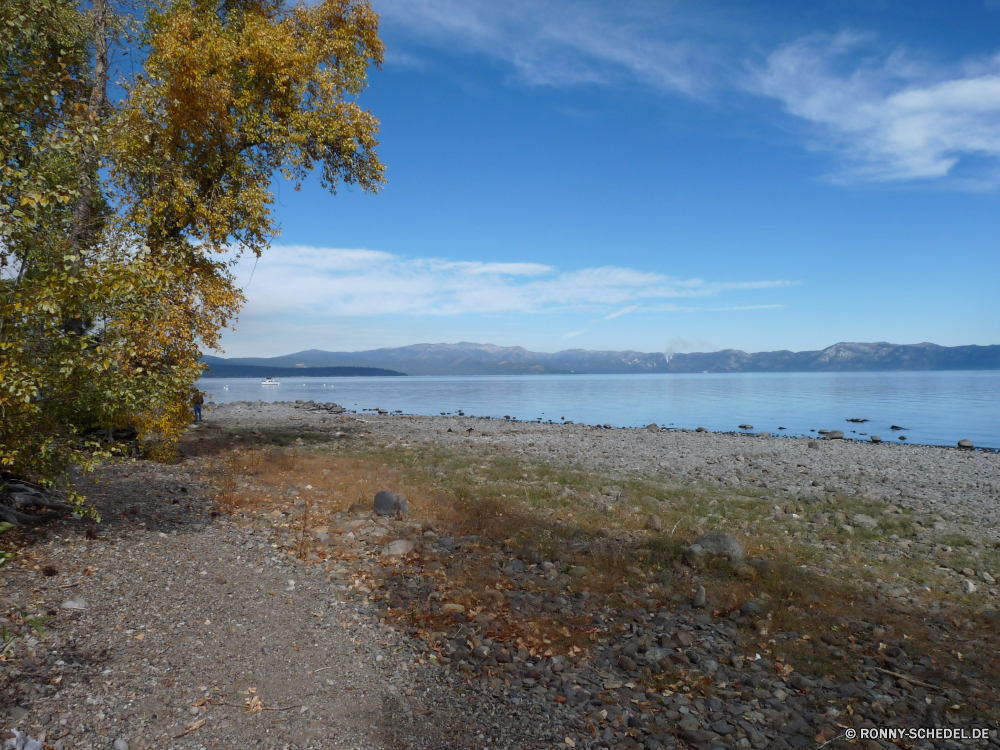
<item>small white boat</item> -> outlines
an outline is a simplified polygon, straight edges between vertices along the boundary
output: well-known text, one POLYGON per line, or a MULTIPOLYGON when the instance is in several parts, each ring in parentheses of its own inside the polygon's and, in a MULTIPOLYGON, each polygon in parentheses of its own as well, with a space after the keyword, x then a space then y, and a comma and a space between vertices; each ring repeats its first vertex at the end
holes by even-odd
POLYGON ((269 377, 262 380, 261 383, 263 385, 280 385, 280 381, 274 378, 269 377))

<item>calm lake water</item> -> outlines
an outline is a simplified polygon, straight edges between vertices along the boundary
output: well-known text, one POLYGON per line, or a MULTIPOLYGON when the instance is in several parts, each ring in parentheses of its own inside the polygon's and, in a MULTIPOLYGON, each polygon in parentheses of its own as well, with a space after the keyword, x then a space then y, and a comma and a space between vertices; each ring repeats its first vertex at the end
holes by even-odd
POLYGON ((587 375, 310 378, 284 379, 279 386, 262 386, 259 379, 205 378, 199 385, 215 402, 312 400, 337 403, 351 410, 379 408, 424 416, 463 410, 466 415, 548 420, 633 427, 655 422, 662 426, 693 428, 701 426, 713 431, 735 431, 741 423, 753 424, 753 430, 785 435, 803 435, 819 429, 841 429, 848 438, 874 434, 894 443, 904 434, 910 443, 952 445, 966 437, 978 447, 1000 448, 1000 371, 962 372, 587 375), (850 417, 871 420, 860 425, 847 422, 850 417), (902 431, 890 431, 891 424, 907 428, 902 431))

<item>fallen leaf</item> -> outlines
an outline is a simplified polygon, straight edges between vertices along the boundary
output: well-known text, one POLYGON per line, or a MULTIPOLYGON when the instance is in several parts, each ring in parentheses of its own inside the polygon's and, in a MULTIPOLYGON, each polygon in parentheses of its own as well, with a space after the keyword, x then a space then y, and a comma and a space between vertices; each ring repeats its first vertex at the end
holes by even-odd
POLYGON ((575 747, 575 742, 568 736, 564 738, 564 743, 570 747, 575 747))
POLYGON ((145 634, 144 633, 140 633, 135 636, 135 640, 140 640, 138 641, 144 640, 145 636, 145 634))
POLYGON ((207 719, 201 719, 186 726, 186 732, 192 732, 196 730, 205 725, 207 719))

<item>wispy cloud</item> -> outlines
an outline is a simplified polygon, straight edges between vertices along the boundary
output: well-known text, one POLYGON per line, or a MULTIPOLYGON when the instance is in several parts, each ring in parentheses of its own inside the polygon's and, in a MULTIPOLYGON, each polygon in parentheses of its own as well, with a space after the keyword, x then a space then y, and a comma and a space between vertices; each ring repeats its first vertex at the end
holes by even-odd
MULTIPOLYGON (((267 314, 297 311, 338 316, 368 316, 385 314, 438 315, 527 313, 532 314, 568 311, 593 311, 603 314, 611 308, 627 306, 607 315, 607 320, 640 308, 647 312, 662 310, 667 299, 714 298, 731 292, 775 289, 795 283, 787 280, 768 280, 711 282, 700 279, 679 279, 665 274, 612 266, 564 271, 543 264, 458 262, 437 258, 408 258, 379 251, 278 246, 263 255, 247 289, 249 314, 267 314)), ((254 261, 246 259, 237 268, 238 279, 246 285, 254 261)))
POLYGON ((629 0, 613 3, 584 0, 376 0, 388 27, 415 43, 483 56, 507 67, 517 81, 531 86, 641 85, 661 94, 714 99, 722 102, 745 93, 776 100, 807 130, 802 135, 808 148, 831 151, 840 157, 833 179, 841 181, 943 181, 954 187, 995 187, 1000 181, 1000 55, 945 64, 923 60, 918 53, 881 46, 873 33, 812 34, 775 48, 772 43, 753 42, 741 10, 733 5, 657 3, 629 0))
POLYGON ((571 3, 555 0, 380 0, 375 4, 389 27, 424 42, 441 43, 449 49, 481 54, 511 66, 518 79, 530 85, 608 84, 631 78, 660 89, 695 94, 704 91, 707 78, 703 70, 711 65, 710 45, 694 40, 689 32, 698 19, 676 4, 650 9, 648 3, 625 0, 612 4, 583 0, 571 3))
POLYGON ((562 339, 567 339, 576 337, 585 333, 590 329, 582 329, 580 330, 574 331, 566 333, 561 336, 562 339))
POLYGON ((611 320, 634 311, 638 309, 639 305, 631 305, 616 311, 604 316, 604 320, 611 320))
POLYGON ((854 33, 831 36, 816 35, 800 39, 771 53, 764 66, 755 70, 750 89, 781 101, 789 113, 813 125, 809 140, 814 147, 833 150, 847 158, 840 178, 880 181, 926 180, 953 176, 957 164, 970 157, 987 157, 987 174, 974 177, 982 185, 995 185, 998 176, 996 159, 1000 158, 1000 56, 943 67, 923 63, 902 49, 886 54, 871 54, 871 39, 854 33))

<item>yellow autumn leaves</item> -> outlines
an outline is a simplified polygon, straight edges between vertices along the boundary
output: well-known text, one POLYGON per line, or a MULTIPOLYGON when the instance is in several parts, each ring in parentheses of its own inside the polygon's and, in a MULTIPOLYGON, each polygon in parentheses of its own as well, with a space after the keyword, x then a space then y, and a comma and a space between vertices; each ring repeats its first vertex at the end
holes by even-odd
POLYGON ((366 0, 333 0, 291 7, 269 0, 226 2, 158 0, 144 7, 145 27, 129 36, 125 22, 96 23, 100 0, 89 11, 71 0, 11 0, 1 4, 0 77, 0 468, 36 480, 52 480, 73 463, 85 467, 112 450, 110 429, 137 439, 114 448, 132 450, 170 444, 187 423, 200 352, 217 346, 219 331, 234 321, 243 299, 228 268, 235 253, 263 251, 279 230, 271 213, 271 181, 279 175, 298 183, 315 172, 330 190, 345 182, 375 193, 384 181, 384 168, 376 155, 378 120, 354 100, 365 89, 367 69, 383 60, 377 17, 366 0), (106 101, 91 62, 98 31, 139 53, 142 69, 117 81, 123 97, 96 109, 91 104, 106 101))

